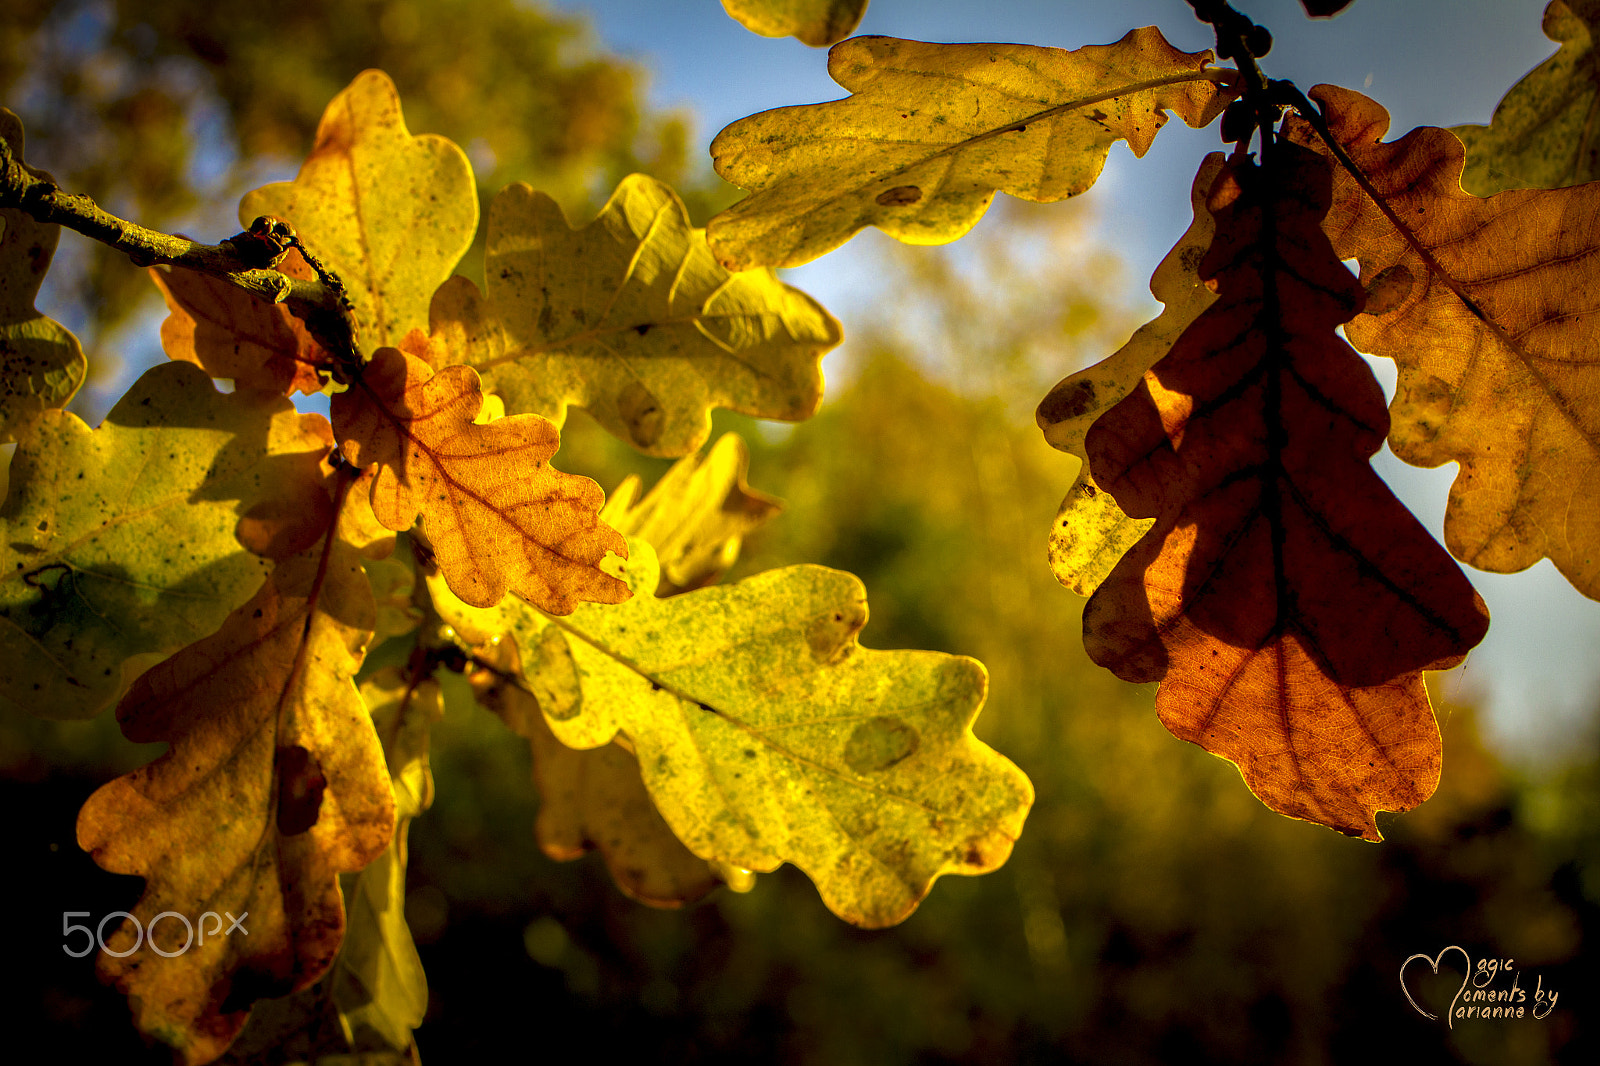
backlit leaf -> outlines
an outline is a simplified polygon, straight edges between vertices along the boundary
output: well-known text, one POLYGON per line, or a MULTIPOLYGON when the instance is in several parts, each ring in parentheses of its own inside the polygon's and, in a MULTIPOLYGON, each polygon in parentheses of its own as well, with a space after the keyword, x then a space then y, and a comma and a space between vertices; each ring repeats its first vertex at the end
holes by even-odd
MULTIPOLYGON (((1433 260, 1426 263, 1349 176, 1335 174, 1335 198, 1325 226, 1339 257, 1359 259, 1363 280, 1389 275, 1410 276, 1405 296, 1384 314, 1359 316, 1345 328, 1353 345, 1397 362, 1398 376, 1389 444, 1399 458, 1426 468, 1459 461, 1445 520, 1445 543, 1458 558, 1480 569, 1514 573, 1547 556, 1582 594, 1600 599, 1600 386, 1600 275, 1593 250, 1600 239, 1600 184, 1553 190, 1513 190, 1483 200, 1461 191, 1462 146, 1448 130, 1421 128, 1394 142, 1381 142, 1389 120, 1383 107, 1354 91, 1319 85, 1310 94, 1324 105, 1333 132, 1433 260)), ((1315 137, 1304 125, 1291 125, 1293 135, 1309 144, 1315 137)))
POLYGON ((1192 126, 1202 127, 1218 115, 1233 95, 1212 79, 1224 76, 1206 69, 1211 52, 1177 52, 1154 27, 1133 30, 1116 44, 1068 50, 1011 44, 931 44, 884 37, 857 37, 833 47, 828 73, 853 95, 844 100, 772 110, 740 120, 722 131, 711 145, 716 172, 752 194, 709 221, 707 233, 715 257, 731 269, 802 264, 837 247, 868 224, 911 244, 939 244, 957 239, 978 222, 997 189, 1034 202, 1051 202, 1081 193, 1093 184, 1114 141, 1125 139, 1137 157, 1145 154, 1170 111, 1192 126))
POLYGON ((537 415, 512 416, 484 424, 473 423, 484 401, 476 373, 467 366, 448 366, 436 373, 424 362, 390 347, 377 352, 357 383, 331 401, 334 430, 343 452, 355 465, 381 464, 371 488, 370 504, 378 520, 390 530, 408 530, 421 515, 424 530, 453 593, 474 606, 493 606, 511 589, 550 612, 567 613, 582 599, 612 603, 627 597, 626 585, 598 568, 608 551, 625 551, 623 538, 598 520, 603 493, 592 480, 555 470, 547 464, 560 442, 555 426, 537 415))
POLYGON ((622 569, 635 595, 622 607, 584 606, 560 620, 508 600, 499 609, 520 647, 523 670, 556 737, 568 746, 593 749, 624 734, 631 743, 651 797, 675 835, 695 854, 754 871, 771 871, 787 860, 809 875, 831 911, 858 925, 880 927, 903 921, 942 873, 986 873, 1005 861, 1033 798, 1031 784, 1013 764, 973 737, 970 726, 986 694, 986 672, 972 659, 933 652, 867 650, 854 642, 867 616, 864 590, 853 576, 818 566, 795 566, 663 599, 651 595, 659 580, 654 552, 637 538, 622 569))
MULTIPOLYGON (((542 851, 556 861, 569 861, 598 849, 618 888, 631 898, 655 907, 675 908, 703 897, 720 883, 711 863, 693 854, 678 840, 655 807, 644 784, 636 758, 617 741, 586 750, 575 750, 560 742, 551 731, 534 696, 490 671, 480 670, 470 675, 479 699, 530 743, 534 776, 541 798, 535 833, 542 851)), ((514 677, 520 675, 515 642, 506 639, 491 649, 500 666, 514 677)))
POLYGON ((1595 0, 1552 0, 1543 16, 1543 32, 1562 48, 1518 82, 1498 104, 1489 126, 1467 125, 1452 129, 1466 147, 1466 164, 1460 180, 1463 188, 1479 197, 1517 188, 1558 188, 1600 179, 1600 131, 1595 128, 1595 112, 1600 103, 1600 77, 1594 45, 1595 32, 1600 26, 1600 3, 1595 0))
POLYGON ((411 1048, 411 1032, 420 1025, 428 1004, 427 981, 404 915, 407 838, 410 821, 431 807, 433 783, 429 762, 429 729, 443 713, 437 682, 425 678, 413 691, 397 669, 387 668, 377 672, 361 685, 361 696, 368 707, 387 762, 395 803, 395 830, 386 849, 355 877, 346 895, 349 916, 344 939, 331 973, 331 994, 343 1020, 352 1047, 371 1047, 374 1037, 398 1052, 411 1048))
POLYGON ((1217 283, 1220 299, 1197 318, 1131 394, 1094 424, 1085 443, 1097 480, 1132 517, 1155 517, 1155 525, 1098 588, 1084 611, 1085 642, 1092 659, 1129 681, 1161 681, 1156 711, 1175 734, 1235 762, 1254 792, 1276 810, 1376 840, 1375 810, 1407 810, 1430 795, 1439 777, 1439 737, 1420 672, 1456 665, 1487 630, 1487 611, 1458 568, 1391 493, 1368 464, 1388 428, 1382 393, 1369 368, 1334 332, 1364 301, 1364 292, 1334 254, 1320 227, 1330 196, 1329 164, 1314 154, 1284 142, 1262 170, 1235 156, 1208 198, 1218 230, 1199 272, 1217 283))
POLYGON ((763 418, 798 420, 810 417, 822 397, 821 355, 841 341, 840 325, 815 301, 763 270, 732 274, 715 264, 701 230, 691 229, 683 203, 669 187, 640 174, 622 181, 595 221, 574 231, 553 199, 518 183, 502 191, 490 207, 486 260, 487 296, 466 279, 456 278, 436 295, 431 312, 433 334, 462 362, 480 371, 486 387, 504 398, 508 413, 538 413, 560 424, 570 403, 584 406, 607 429, 650 455, 677 456, 696 449, 710 433, 710 409, 719 406, 763 418))
POLYGON ((765 523, 781 509, 780 501, 747 487, 748 450, 737 434, 724 434, 704 455, 690 455, 679 461, 639 500, 640 480, 632 475, 617 487, 600 513, 602 520, 622 533, 648 540, 657 552, 662 582, 655 594, 663 596, 713 583, 737 560, 744 535, 765 523))
POLYGON ((77 841, 107 871, 146 877, 145 891, 132 912, 150 936, 137 952, 133 925, 125 920, 110 936, 97 964, 100 975, 127 995, 139 1030, 172 1046, 183 1063, 206 1063, 222 1052, 245 1024, 252 1002, 305 988, 323 974, 335 957, 346 922, 336 875, 361 869, 383 852, 394 826, 394 805, 378 739, 351 678, 359 665, 374 621, 372 600, 355 552, 337 543, 324 579, 318 580, 320 548, 280 563, 256 596, 229 616, 218 632, 186 648, 140 677, 117 709, 124 733, 135 742, 169 741, 171 749, 152 763, 95 791, 79 814, 77 841), (153 918, 169 910, 198 923, 204 910, 239 918, 247 932, 209 933, 184 950, 185 924, 172 916, 151 927, 153 918), (307 626, 308 599, 318 594, 307 626))
MULTIPOLYGON (((35 310, 34 302, 58 243, 60 226, 40 224, 19 209, 0 209, 0 444, 16 441, 23 425, 44 410, 63 407, 76 392, 87 374, 87 363, 77 338, 59 323, 35 310)), ((17 160, 24 159, 24 134, 20 120, 10 111, 0 107, 0 134, 17 160)), ((50 176, 29 166, 27 171, 38 178, 50 176)))
POLYGON ((264 559, 243 551, 235 531, 248 535, 266 555, 304 541, 307 520, 332 513, 318 466, 329 444, 327 422, 319 415, 298 415, 286 398, 255 392, 218 393, 203 372, 187 363, 158 364, 142 376, 94 431, 69 412, 46 411, 34 422, 13 458, 10 489, 0 519, 0 700, 35 714, 66 718, 93 716, 123 690, 125 662, 136 672, 150 660, 214 632, 229 612, 256 592, 270 567, 264 559))
MULTIPOLYGON (((150 273, 166 302, 170 315, 161 328, 162 345, 169 357, 201 365, 212 377, 232 379, 236 386, 290 394, 297 391, 309 395, 323 388, 316 370, 330 366, 334 359, 285 306, 265 303, 226 281, 184 268, 152 268, 150 273)), ((292 277, 311 279, 316 276, 297 250, 291 249, 278 269, 292 277)))
POLYGON ((354 306, 365 349, 397 344, 411 329, 426 327, 429 299, 471 244, 478 222, 478 202, 470 164, 462 151, 448 140, 434 135, 412 136, 404 124, 395 87, 387 75, 373 69, 362 73, 328 105, 317 131, 314 147, 294 181, 269 185, 245 195, 240 208, 240 221, 246 225, 259 215, 273 216, 290 222, 315 254, 343 281, 354 306))
POLYGON ((1186 232, 1157 267, 1150 280, 1151 293, 1166 306, 1159 316, 1139 329, 1120 350, 1095 365, 1064 378, 1041 401, 1035 417, 1049 444, 1084 461, 1058 512, 1048 541, 1048 558, 1057 579, 1080 595, 1088 596, 1153 523, 1153 519, 1130 519, 1117 505, 1115 499, 1094 483, 1083 441, 1093 421, 1125 397, 1203 310, 1215 302, 1216 294, 1199 280, 1198 265, 1211 243, 1216 224, 1204 204, 1225 157, 1213 152, 1203 161, 1190 190, 1194 219, 1186 232))
POLYGON ((868 0, 722 0, 723 6, 730 16, 754 33, 768 37, 794 36, 805 44, 817 47, 830 45, 848 36, 859 23, 867 7, 868 0))

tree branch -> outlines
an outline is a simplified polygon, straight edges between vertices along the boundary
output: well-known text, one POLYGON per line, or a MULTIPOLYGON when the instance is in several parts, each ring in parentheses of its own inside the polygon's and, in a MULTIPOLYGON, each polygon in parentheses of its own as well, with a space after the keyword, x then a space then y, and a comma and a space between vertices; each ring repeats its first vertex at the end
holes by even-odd
POLYGON ((5 139, 0 137, 0 208, 16 208, 39 222, 64 226, 125 254, 138 267, 167 263, 222 279, 265 302, 285 305, 293 314, 310 322, 327 321, 329 316, 342 319, 346 313, 337 292, 323 281, 298 279, 265 267, 277 257, 250 252, 260 247, 260 237, 254 229, 215 246, 145 228, 104 211, 87 195, 66 193, 50 179, 36 175, 14 154, 5 139))

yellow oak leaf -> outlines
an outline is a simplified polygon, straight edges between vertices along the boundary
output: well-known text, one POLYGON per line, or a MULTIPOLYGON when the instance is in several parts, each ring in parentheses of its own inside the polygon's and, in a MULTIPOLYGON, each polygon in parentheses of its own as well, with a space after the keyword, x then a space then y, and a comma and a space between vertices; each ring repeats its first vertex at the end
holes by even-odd
POLYGON ((371 1047, 375 1040, 396 1051, 407 1051, 412 1043, 411 1032, 420 1025, 429 1002, 426 978, 404 915, 407 838, 410 821, 425 812, 433 802, 433 781, 429 763, 430 727, 444 713, 437 682, 426 678, 411 688, 398 669, 384 668, 362 683, 360 690, 384 750, 395 799, 396 828, 385 850, 355 878, 345 895, 349 914, 345 937, 331 972, 330 995, 340 1014, 351 1048, 371 1047))
MULTIPOLYGON (((479 701, 530 743, 533 773, 541 798, 535 830, 542 851, 555 861, 569 861, 598 849, 618 888, 632 899, 659 908, 675 908, 702 898, 722 882, 714 864, 696 856, 676 838, 656 808, 642 780, 637 759, 617 741, 587 750, 575 750, 560 742, 550 730, 535 696, 507 679, 520 677, 516 643, 510 639, 477 648, 478 659, 496 669, 476 669, 468 674, 479 701)), ((751 874, 736 885, 741 891, 754 884, 751 874)))
POLYGON ((402 119, 399 97, 391 80, 380 71, 367 70, 330 102, 318 127, 314 146, 294 182, 270 184, 244 196, 239 215, 244 225, 265 214, 289 221, 311 250, 343 282, 355 309, 363 348, 397 344, 412 329, 426 326, 428 301, 471 244, 478 222, 478 201, 470 164, 461 149, 441 136, 411 136, 402 119))
POLYGON ((448 366, 437 372, 421 360, 390 347, 378 351, 354 385, 331 401, 334 431, 345 455, 358 466, 379 463, 369 499, 377 520, 393 531, 409 529, 418 519, 453 593, 480 608, 495 604, 510 590, 554 613, 568 613, 581 599, 615 604, 628 596, 626 584, 599 569, 608 551, 625 552, 624 538, 598 520, 603 494, 593 480, 555 470, 547 464, 560 442, 554 425, 534 414, 474 423, 484 400, 476 373, 467 366, 448 366))
POLYGON ((774 517, 783 505, 777 499, 749 488, 746 482, 749 452, 741 438, 732 433, 724 434, 704 455, 696 454, 681 459, 640 499, 641 481, 634 475, 624 480, 610 496, 600 514, 602 520, 621 533, 646 539, 657 551, 662 583, 654 594, 664 596, 714 583, 737 559, 744 535, 774 517))
POLYGON ((807 45, 817 47, 830 45, 848 36, 859 23, 868 5, 868 0, 722 0, 723 6, 729 15, 750 31, 765 37, 793 36, 807 45))
MULTIPOLYGON (((1395 141, 1382 141, 1390 119, 1382 106, 1352 90, 1317 85, 1309 94, 1324 106, 1331 131, 1413 236, 1415 248, 1342 167, 1335 173, 1334 202, 1324 225, 1340 258, 1359 260, 1364 283, 1391 276, 1408 280, 1382 314, 1361 314, 1344 328, 1352 344, 1364 351, 1395 360, 1398 372, 1389 443, 1399 459, 1423 467, 1459 462, 1445 518, 1445 544, 1458 559, 1483 570, 1516 573, 1546 556, 1583 595, 1600 599, 1600 315, 1592 314, 1600 287, 1593 251, 1600 234, 1600 183, 1553 190, 1513 190, 1482 199, 1461 190, 1463 146, 1447 129, 1420 128, 1395 141)), ((1305 122, 1290 121, 1289 135, 1315 148, 1321 143, 1305 122)))
POLYGON ((822 397, 821 356, 841 341, 840 325, 814 300, 763 270, 731 274, 713 261, 701 230, 691 228, 682 202, 668 186, 641 174, 624 178, 596 219, 575 231, 552 198, 518 183, 503 190, 490 205, 485 266, 486 296, 465 278, 455 278, 435 296, 430 313, 432 333, 451 355, 430 357, 437 366, 446 358, 478 369, 486 387, 504 398, 508 413, 539 413, 560 425, 569 404, 582 405, 608 430, 650 455, 679 456, 697 448, 710 433, 710 410, 719 406, 759 417, 793 421, 810 417, 822 397))
MULTIPOLYGON (((16 441, 23 425, 44 410, 61 408, 71 399, 87 375, 87 362, 77 338, 61 324, 37 311, 34 302, 58 243, 60 226, 41 224, 19 209, 4 209, 0 211, 0 444, 16 441)), ((24 159, 24 133, 20 120, 10 110, 0 107, 0 139, 5 139, 15 159, 24 159)), ((24 165, 32 176, 49 179, 49 174, 24 165)))
POLYGON ((1048 559, 1057 580, 1080 595, 1088 596, 1153 523, 1153 518, 1130 519, 1092 477, 1084 444, 1086 434, 1096 419, 1124 398, 1203 310, 1215 302, 1216 294, 1200 280, 1198 268, 1215 232, 1215 222, 1204 202, 1224 162, 1222 153, 1211 153, 1203 161, 1190 190, 1194 219, 1186 232, 1157 267, 1150 280, 1151 293, 1166 306, 1158 317, 1138 329, 1124 346, 1101 362, 1067 377, 1053 387, 1036 409, 1036 420, 1050 445, 1084 461, 1059 510, 1048 539, 1048 559))
POLYGON ((242 550, 238 534, 246 534, 264 554, 281 554, 306 538, 304 518, 332 512, 319 475, 330 432, 322 415, 299 415, 285 397, 256 392, 218 393, 203 371, 185 362, 155 366, 139 378, 96 430, 68 412, 45 411, 31 424, 13 459, 10 491, 0 516, 0 702, 47 717, 90 718, 122 692, 132 670, 215 631, 229 612, 256 592, 271 566, 265 559, 242 550))
MULTIPOLYGON (((631 744, 652 800, 674 834, 696 855, 760 873, 791 861, 814 881, 825 904, 848 922, 876 929, 905 919, 942 873, 986 873, 1005 861, 1033 799, 1031 783, 1013 764, 971 735, 971 725, 985 697, 987 673, 971 658, 921 651, 873 651, 855 644, 867 616, 864 590, 853 576, 820 566, 798 566, 767 572, 738 583, 657 599, 658 567, 648 542, 634 539, 627 562, 611 561, 635 593, 625 606, 581 606, 568 618, 555 618, 508 598, 494 614, 519 645, 524 673, 556 738, 570 747, 596 748, 624 735, 631 744)), ((484 625, 484 614, 458 619, 445 603, 440 611, 457 630, 484 625)))
POLYGON ((361 661, 373 623, 373 602, 356 553, 334 541, 330 558, 310 551, 279 563, 255 597, 228 616, 217 632, 183 649, 139 678, 117 709, 124 733, 135 742, 169 741, 171 749, 155 761, 96 790, 79 813, 77 840, 106 871, 143 876, 147 886, 132 914, 111 933, 97 963, 99 974, 128 996, 138 1029, 171 1045, 182 1063, 205 1063, 219 1056, 244 1026, 253 1001, 292 993, 316 981, 334 960, 346 922, 337 875, 360 870, 385 851, 394 825, 395 808, 381 747, 352 678, 361 661))
POLYGON ((884 37, 858 37, 834 46, 829 55, 829 74, 853 95, 843 100, 771 110, 736 122, 717 135, 711 149, 716 172, 752 194, 709 221, 706 235, 718 260, 730 268, 798 265, 836 248, 869 224, 908 244, 939 244, 958 239, 981 218, 997 189, 1034 202, 1052 202, 1081 193, 1093 184, 1114 141, 1125 139, 1137 157, 1145 154, 1170 111, 1197 128, 1218 116, 1234 93, 1218 83, 1228 75, 1207 66, 1212 52, 1182 53, 1171 46, 1153 26, 1131 31, 1116 44, 1063 49, 1011 44, 931 44, 884 37))

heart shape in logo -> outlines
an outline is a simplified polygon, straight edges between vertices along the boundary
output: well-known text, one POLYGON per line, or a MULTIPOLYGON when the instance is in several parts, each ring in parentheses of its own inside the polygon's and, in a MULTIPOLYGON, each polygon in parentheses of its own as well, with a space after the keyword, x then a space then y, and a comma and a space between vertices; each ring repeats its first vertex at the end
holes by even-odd
MULTIPOLYGON (((1428 962, 1434 974, 1438 975, 1440 962, 1445 954, 1451 951, 1459 952, 1465 963, 1465 969, 1460 986, 1451 1001, 1452 1008, 1467 984, 1472 972, 1471 958, 1464 949, 1455 945, 1444 947, 1435 957, 1430 957, 1425 954, 1415 954, 1409 957, 1403 962, 1399 972, 1399 978, 1402 990, 1408 1001, 1419 1013, 1429 1020, 1437 1020, 1437 1016, 1424 1009, 1412 995, 1406 984, 1406 969, 1413 961, 1422 960, 1428 962)), ((1453 1016, 1447 1019, 1448 1027, 1453 1028, 1453 1016)))

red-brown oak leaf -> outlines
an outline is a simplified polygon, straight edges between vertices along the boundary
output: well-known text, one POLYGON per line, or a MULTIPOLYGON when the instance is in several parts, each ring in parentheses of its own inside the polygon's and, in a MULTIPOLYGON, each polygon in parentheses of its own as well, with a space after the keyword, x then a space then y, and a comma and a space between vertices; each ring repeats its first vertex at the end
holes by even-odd
MULTIPOLYGON (((263 302, 227 281, 180 267, 150 269, 150 275, 164 296, 170 314, 161 327, 162 346, 170 358, 198 364, 215 378, 231 378, 238 387, 290 394, 297 391, 311 396, 323 388, 317 370, 332 367, 335 358, 312 336, 302 321, 292 315, 285 305, 263 302)), ((289 276, 311 281, 316 275, 297 250, 291 249, 276 269, 289 276)))
POLYGON ((1090 656, 1128 681, 1162 681, 1156 710, 1172 732, 1236 763, 1253 791, 1275 810, 1377 840, 1374 811, 1409 809, 1432 793, 1439 771, 1439 737, 1420 672, 1456 664, 1487 630, 1487 611, 1456 565, 1390 492, 1368 463, 1389 429, 1382 392, 1365 363, 1333 331, 1360 308, 1364 291, 1334 255, 1320 227, 1332 184, 1327 161, 1294 145, 1278 144, 1263 169, 1236 158, 1221 173, 1208 201, 1219 228, 1200 270, 1218 286, 1219 300, 1193 323, 1129 396, 1096 422, 1085 441, 1094 476, 1130 516, 1157 520, 1090 599, 1083 622, 1090 656))
POLYGON ((425 362, 391 347, 378 350, 357 382, 331 401, 335 434, 348 458, 359 466, 381 464, 369 497, 378 520, 392 530, 408 530, 419 517, 451 592, 473 606, 493 606, 511 589, 542 611, 568 614, 582 601, 616 603, 628 599, 627 584, 598 568, 609 552, 626 555, 626 540, 597 518, 604 494, 591 479, 554 470, 548 462, 560 443, 557 429, 545 418, 530 413, 474 424, 484 400, 477 372, 463 365, 447 366, 436 372, 425 362))
POLYGON ((381 746, 352 679, 372 632, 375 606, 355 552, 336 542, 323 570, 320 548, 281 561, 255 597, 229 615, 218 632, 183 649, 141 676, 117 708, 124 733, 135 742, 170 741, 169 751, 148 765, 102 787, 84 804, 77 825, 78 842, 106 870, 145 876, 146 890, 132 912, 144 933, 125 921, 109 936, 98 963, 100 975, 128 995, 138 1029, 171 1045, 185 1064, 210 1063, 242 1030, 254 1000, 290 994, 315 982, 335 959, 345 926, 338 874, 360 870, 385 849, 394 826, 394 804, 381 746), (242 923, 232 930, 225 914, 242 923))

